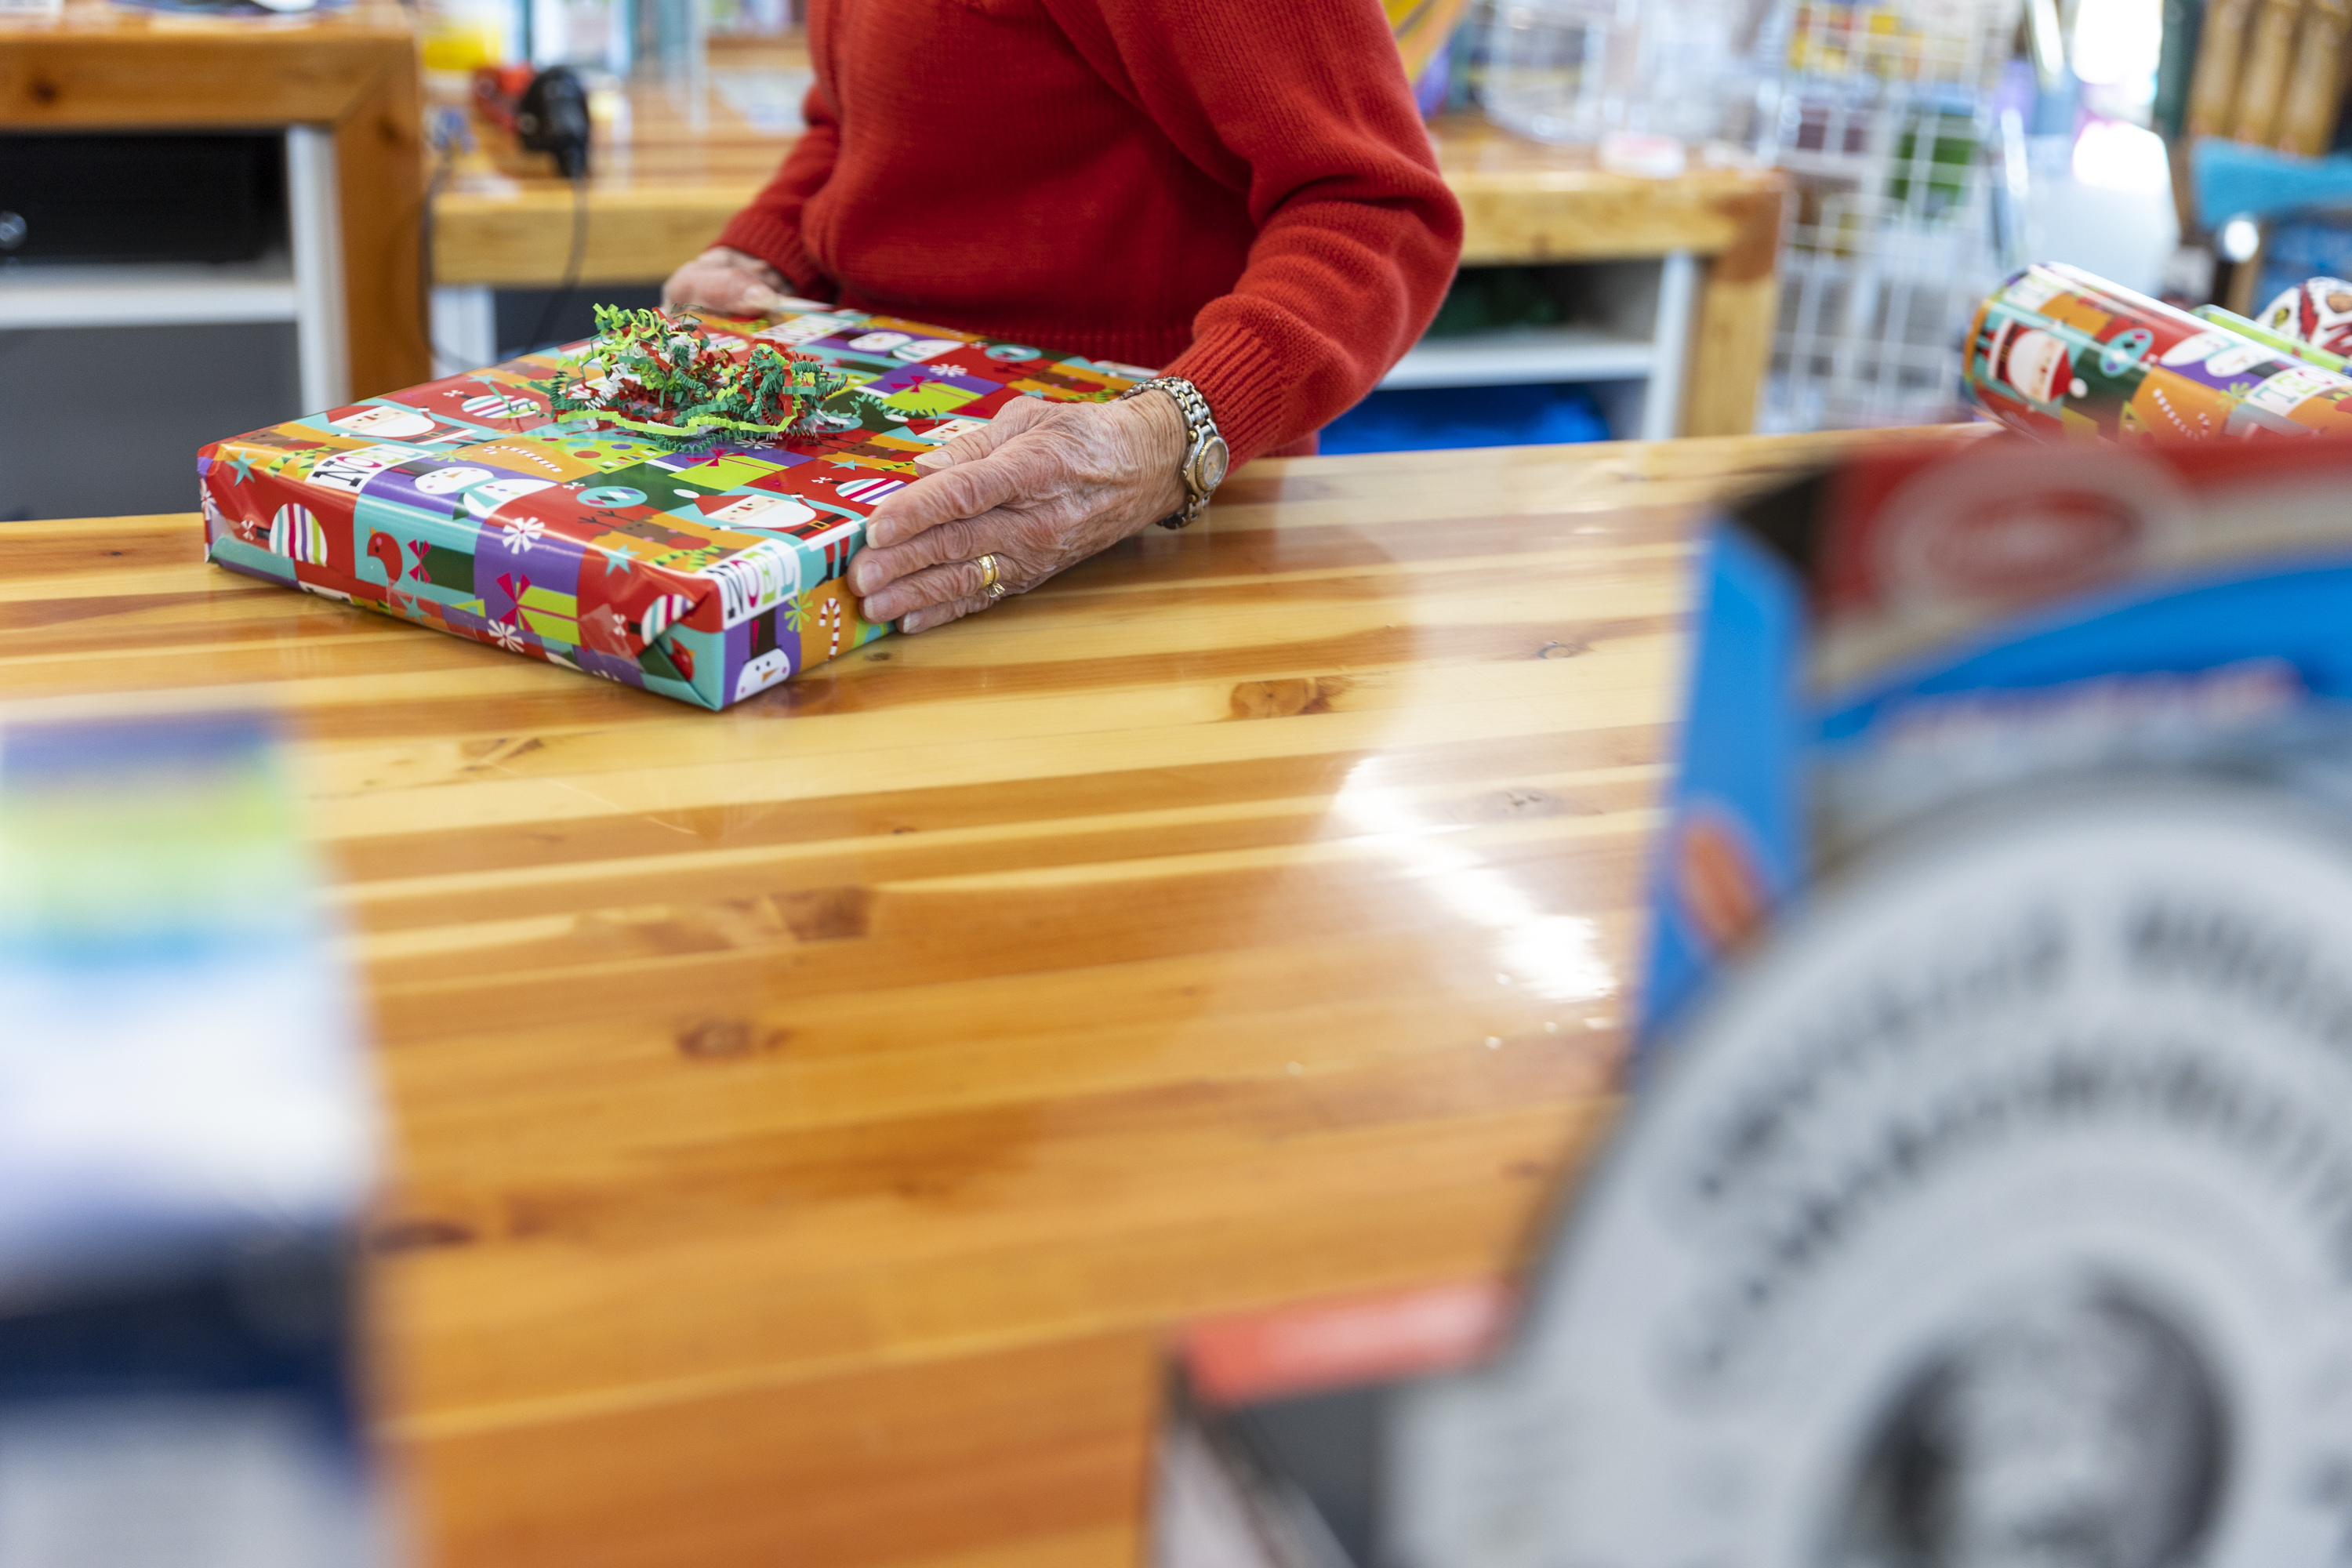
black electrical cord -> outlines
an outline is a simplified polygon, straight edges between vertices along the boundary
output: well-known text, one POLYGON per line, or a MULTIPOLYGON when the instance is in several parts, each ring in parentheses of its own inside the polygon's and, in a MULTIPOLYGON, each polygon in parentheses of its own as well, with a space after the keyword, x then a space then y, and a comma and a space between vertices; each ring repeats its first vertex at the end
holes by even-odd
POLYGON ((585 167, 572 176, 573 216, 570 252, 562 281, 543 308, 526 352, 537 352, 550 345, 555 322, 577 292, 583 267, 588 229, 588 181, 585 167))

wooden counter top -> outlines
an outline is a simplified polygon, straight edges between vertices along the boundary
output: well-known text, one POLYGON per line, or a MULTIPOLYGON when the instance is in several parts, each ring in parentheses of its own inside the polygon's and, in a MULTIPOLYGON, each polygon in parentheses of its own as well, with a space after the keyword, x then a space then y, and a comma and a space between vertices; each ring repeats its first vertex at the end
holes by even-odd
POLYGON ((194 516, 7 524, 0 563, 0 719, 236 702, 281 711, 366 964, 402 1174, 375 1242, 389 1426, 421 1480, 434 1562, 469 1568, 782 1563, 991 1568, 1134 1563, 1162 1335, 1192 1314, 1506 1272, 1609 1123, 1637 949, 1637 879, 1669 750, 1693 509, 1876 437, 1843 436, 1265 461, 1239 474, 1201 528, 1134 542, 968 625, 877 645, 715 716, 208 568, 194 516))

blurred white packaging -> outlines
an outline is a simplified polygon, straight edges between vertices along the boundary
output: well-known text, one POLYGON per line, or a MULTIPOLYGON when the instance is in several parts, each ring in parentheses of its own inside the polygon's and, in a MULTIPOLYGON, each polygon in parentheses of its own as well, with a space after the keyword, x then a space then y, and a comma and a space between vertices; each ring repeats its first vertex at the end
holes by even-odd
POLYGON ((1508 129, 1541 141, 1570 144, 1593 143, 1612 132, 1636 132, 1696 142, 1714 136, 1719 124, 1722 84, 1730 62, 1733 19, 1724 0, 1504 0, 1495 10, 1488 37, 1484 97, 1489 117, 1508 129))

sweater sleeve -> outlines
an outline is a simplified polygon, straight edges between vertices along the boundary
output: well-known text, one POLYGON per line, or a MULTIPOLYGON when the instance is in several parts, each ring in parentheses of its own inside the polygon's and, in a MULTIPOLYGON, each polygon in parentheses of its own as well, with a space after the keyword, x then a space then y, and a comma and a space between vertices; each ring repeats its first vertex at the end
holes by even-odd
POLYGON ((1308 435, 1358 402, 1414 343, 1442 302, 1459 258, 1463 230, 1461 209, 1442 177, 1380 3, 1369 0, 1045 0, 1066 35, 1097 70, 1153 119, 1188 160, 1244 197, 1257 230, 1241 279, 1195 315, 1192 343, 1166 372, 1193 380, 1207 399, 1237 463, 1308 435))
POLYGON ((791 147, 776 174, 748 206, 732 217, 715 242, 756 256, 777 268, 795 292, 814 298, 830 299, 838 288, 809 253, 803 240, 802 216, 807 201, 831 178, 840 142, 838 120, 817 85, 812 85, 803 102, 804 134, 791 147))

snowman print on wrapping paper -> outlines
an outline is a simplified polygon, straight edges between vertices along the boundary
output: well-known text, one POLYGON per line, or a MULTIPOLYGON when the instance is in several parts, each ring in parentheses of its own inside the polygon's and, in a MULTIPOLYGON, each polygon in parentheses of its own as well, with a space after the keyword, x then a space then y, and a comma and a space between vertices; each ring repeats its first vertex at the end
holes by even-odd
POLYGON ((2202 332, 2176 345, 2161 355, 2161 364, 2208 384, 2242 393, 2249 391, 2262 380, 2290 365, 2277 352, 2229 331, 2202 332))
POLYGON ((488 521, 498 509, 520 497, 554 488, 555 480, 498 475, 488 468, 469 464, 433 469, 414 478, 413 488, 422 496, 449 502, 448 516, 454 521, 488 521))
MULTIPOLYGON (((469 465, 433 469, 415 478, 414 487, 420 494, 438 499, 458 495, 470 487, 491 480, 495 477, 491 469, 469 465)), ((453 517, 457 515, 457 506, 454 502, 450 510, 453 517)))
POLYGON ((514 500, 555 487, 556 480, 521 478, 505 478, 492 479, 467 489, 463 497, 464 510, 478 521, 488 521, 498 509, 514 500))

